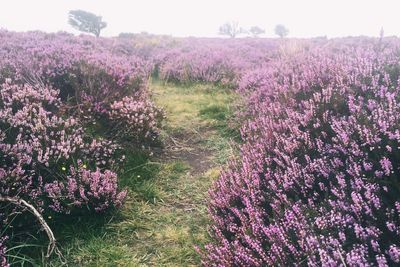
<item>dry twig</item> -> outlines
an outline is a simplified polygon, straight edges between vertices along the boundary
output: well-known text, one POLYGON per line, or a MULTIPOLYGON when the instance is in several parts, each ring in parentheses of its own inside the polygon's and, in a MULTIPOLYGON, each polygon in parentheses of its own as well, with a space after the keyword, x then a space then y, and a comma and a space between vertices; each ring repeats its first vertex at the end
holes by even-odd
POLYGON ((26 208, 35 216, 45 231, 49 239, 49 243, 48 245, 46 257, 48 258, 54 251, 56 247, 56 240, 52 231, 43 217, 35 207, 24 200, 20 198, 16 197, 12 197, 0 196, 0 202, 6 202, 11 203, 19 207, 26 208))

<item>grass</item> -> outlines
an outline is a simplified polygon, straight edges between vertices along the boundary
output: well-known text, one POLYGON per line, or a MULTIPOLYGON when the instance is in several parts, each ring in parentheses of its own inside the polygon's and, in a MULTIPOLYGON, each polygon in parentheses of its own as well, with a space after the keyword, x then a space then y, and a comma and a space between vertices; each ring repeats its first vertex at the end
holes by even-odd
POLYGON ((212 85, 202 84, 193 84, 187 87, 179 86, 172 84, 165 84, 157 82, 153 84, 153 89, 159 104, 165 108, 167 113, 166 130, 169 134, 179 133, 196 134, 202 133, 201 141, 207 148, 213 151, 213 158, 216 163, 223 164, 237 151, 236 144, 240 142, 240 134, 237 125, 231 125, 230 121, 234 114, 234 105, 238 99, 237 95, 230 90, 225 88, 219 88, 212 85), (206 129, 206 132, 202 131, 201 129, 206 129))
MULTIPOLYGON (((148 155, 139 153, 128 153, 125 167, 120 175, 120 185, 128 189, 128 198, 122 209, 100 216, 70 218, 66 221, 58 222, 55 230, 63 255, 69 266, 200 266, 200 259, 194 245, 202 246, 209 241, 208 230, 209 218, 207 212, 207 192, 211 184, 219 175, 219 166, 236 152, 232 144, 237 136, 237 131, 231 129, 228 122, 232 114, 232 104, 237 97, 230 91, 209 85, 197 85, 183 86, 164 84, 155 80, 151 85, 154 98, 158 105, 164 107, 167 117, 161 134, 167 149, 178 149, 170 144, 171 137, 180 142, 191 141, 185 144, 190 149, 203 149, 204 158, 212 162, 198 171, 183 153, 175 152, 175 158, 148 155)), ((38 261, 36 265, 59 266, 63 263, 57 256, 46 263, 38 261)))

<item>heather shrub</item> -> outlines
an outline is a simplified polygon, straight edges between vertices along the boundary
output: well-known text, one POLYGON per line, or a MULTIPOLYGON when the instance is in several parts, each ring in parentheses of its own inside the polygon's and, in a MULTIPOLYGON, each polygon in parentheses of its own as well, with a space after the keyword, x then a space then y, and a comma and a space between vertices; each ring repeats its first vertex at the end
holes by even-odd
POLYGON ((136 94, 145 89, 146 78, 148 74, 141 69, 144 65, 133 60, 125 60, 117 56, 110 57, 106 55, 97 54, 95 58, 90 57, 75 63, 72 69, 68 71, 69 77, 63 81, 73 83, 73 86, 77 95, 70 95, 75 98, 78 103, 85 101, 89 103, 91 100, 94 104, 109 103, 128 95, 136 94))
POLYGON ((82 148, 83 159, 91 159, 86 163, 92 163, 90 166, 94 168, 107 169, 118 170, 120 165, 124 162, 125 158, 124 151, 121 145, 118 144, 114 141, 106 139, 102 137, 98 137, 94 138, 90 137, 91 136, 84 138, 85 144, 82 148))
POLYGON ((119 140, 120 142, 133 141, 134 144, 139 145, 143 143, 154 141, 158 136, 160 124, 163 117, 162 110, 156 107, 147 94, 145 81, 148 72, 139 71, 141 64, 135 65, 133 61, 123 62, 119 60, 113 60, 112 67, 101 65, 96 62, 97 66, 82 64, 78 69, 81 73, 76 75, 78 83, 75 83, 76 92, 78 90, 76 105, 82 107, 80 116, 90 124, 97 123, 96 128, 101 130, 101 132, 110 138, 119 140), (115 73, 115 68, 119 71, 115 73), (114 73, 109 71, 114 69, 114 73))
MULTIPOLYGON (((1 89, 0 108, 1 119, 0 126, 0 147, 1 151, 0 186, 0 192, 7 196, 17 196, 24 199, 28 199, 38 207, 47 208, 48 197, 55 198, 48 191, 49 184, 59 183, 70 184, 73 179, 79 188, 85 188, 79 183, 85 183, 89 186, 98 183, 104 187, 99 186, 91 187, 93 194, 101 194, 102 190, 112 190, 114 194, 107 194, 103 197, 98 199, 98 202, 104 201, 99 206, 104 207, 120 205, 122 197, 118 192, 116 179, 106 176, 98 174, 99 170, 96 171, 97 176, 89 175, 84 172, 72 172, 75 168, 68 168, 81 160, 91 166, 112 166, 115 160, 113 155, 117 147, 110 144, 108 148, 104 146, 104 142, 93 139, 89 142, 90 136, 87 136, 78 119, 71 117, 61 117, 57 114, 62 103, 58 97, 58 91, 43 85, 14 85, 8 79, 1 89), (102 155, 91 154, 96 151, 107 152, 102 155), (85 180, 80 174, 86 174, 85 180)), ((50 208, 57 212, 62 211, 52 204, 50 208)), ((102 210, 96 207, 96 211, 102 210)))
POLYGON ((113 102, 110 107, 108 114, 110 120, 110 124, 112 131, 109 133, 120 140, 138 143, 142 142, 154 142, 159 135, 160 123, 164 116, 163 112, 154 105, 151 101, 136 99, 133 97, 124 97, 122 100, 113 102))
POLYGON ((70 213, 70 209, 86 207, 97 212, 103 211, 111 207, 117 207, 121 205, 126 195, 126 191, 118 192, 117 183, 117 174, 109 170, 102 172, 98 169, 94 171, 87 170, 87 168, 84 164, 80 163, 77 168, 73 167, 70 167, 69 174, 66 178, 66 182, 64 182, 57 180, 51 183, 48 183, 43 187, 51 201, 49 207, 58 212, 70 213))
MULTIPOLYGON (((146 91, 145 78, 144 74, 136 71, 136 67, 133 64, 129 69, 124 67, 123 63, 116 61, 112 63, 114 68, 120 71, 115 73, 109 71, 113 68, 103 63, 90 64, 81 62, 69 72, 68 77, 61 77, 56 84, 61 88, 60 93, 66 105, 64 107, 66 113, 79 117, 85 127, 94 130, 95 134, 100 134, 120 142, 133 141, 137 145, 143 142, 153 141, 157 138, 161 120, 163 116, 162 110, 156 107, 150 100, 146 91)), ((124 64, 132 64, 132 62, 124 62, 124 64)))
POLYGON ((374 53, 374 40, 362 45, 349 43, 334 44, 333 49, 316 47, 307 54, 301 53, 289 59, 282 59, 257 73, 248 74, 249 79, 241 81, 242 92, 248 95, 248 109, 245 115, 252 117, 242 126, 242 136, 245 142, 241 149, 241 159, 230 163, 210 192, 210 212, 214 221, 213 234, 215 241, 206 247, 203 263, 209 266, 285 266, 292 265, 305 266, 393 266, 399 264, 400 241, 399 140, 400 113, 398 76, 386 72, 399 64, 396 46, 391 46, 378 53, 374 53))

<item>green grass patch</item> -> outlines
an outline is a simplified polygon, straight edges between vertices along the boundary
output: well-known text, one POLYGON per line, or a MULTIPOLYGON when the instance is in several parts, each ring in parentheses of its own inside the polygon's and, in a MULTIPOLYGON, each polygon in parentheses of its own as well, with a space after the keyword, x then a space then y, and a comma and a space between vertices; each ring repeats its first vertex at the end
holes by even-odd
POLYGON ((229 110, 227 106, 212 104, 213 105, 205 106, 207 107, 201 109, 199 113, 200 115, 212 120, 222 121, 226 121, 229 115, 229 110))

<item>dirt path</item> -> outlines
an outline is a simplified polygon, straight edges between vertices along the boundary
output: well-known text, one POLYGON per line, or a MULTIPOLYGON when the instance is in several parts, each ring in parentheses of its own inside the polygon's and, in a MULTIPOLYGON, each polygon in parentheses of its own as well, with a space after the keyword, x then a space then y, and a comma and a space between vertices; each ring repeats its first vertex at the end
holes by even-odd
POLYGON ((212 159, 213 151, 209 148, 204 145, 204 138, 207 134, 207 129, 201 129, 201 132, 197 133, 185 133, 168 136, 169 141, 166 146, 161 155, 160 159, 164 161, 180 161, 186 164, 190 167, 190 172, 192 176, 203 175, 210 169, 216 166, 212 159))

